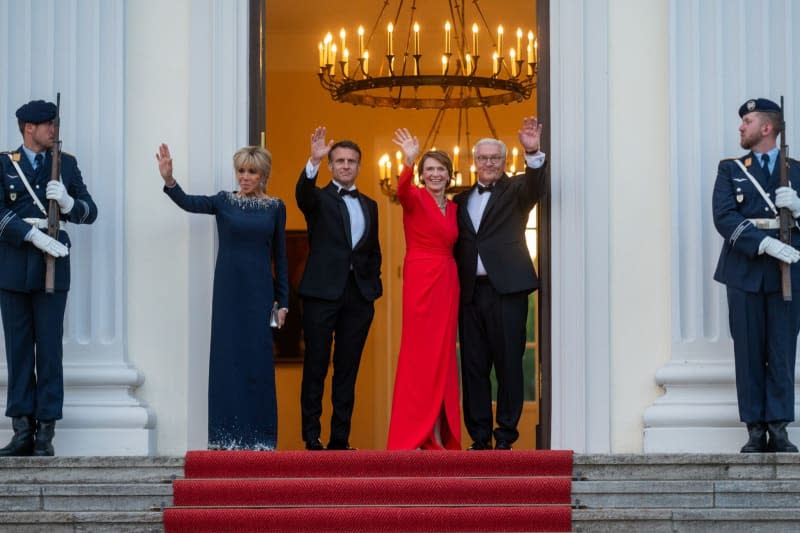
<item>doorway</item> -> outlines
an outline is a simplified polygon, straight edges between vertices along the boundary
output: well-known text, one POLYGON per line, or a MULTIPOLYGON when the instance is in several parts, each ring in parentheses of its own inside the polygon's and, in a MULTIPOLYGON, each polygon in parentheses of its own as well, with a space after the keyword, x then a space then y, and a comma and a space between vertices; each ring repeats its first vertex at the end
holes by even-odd
MULTIPOLYGON (((390 110, 376 110, 365 119, 365 111, 326 100, 314 73, 315 59, 313 48, 317 30, 331 26, 329 9, 315 10, 307 4, 295 4, 273 0, 250 0, 249 65, 250 78, 249 135, 251 145, 266 142, 275 157, 271 192, 287 203, 287 230, 305 230, 303 218, 294 210, 294 180, 307 156, 307 132, 319 123, 361 125, 357 135, 370 137, 363 147, 365 166, 373 154, 399 124, 390 110), (276 27, 284 37, 279 42, 275 37, 276 27), (313 19, 313 12, 320 13, 318 21, 313 19)), ((526 381, 524 405, 517 448, 550 448, 550 244, 549 229, 550 200, 547 196, 532 212, 526 231, 542 287, 530 297, 527 340, 524 364, 526 381)), ((357 446, 364 448, 382 448, 385 444, 395 354, 399 330, 392 322, 400 303, 396 268, 390 257, 402 255, 403 242, 384 242, 388 257, 384 272, 386 290, 364 355, 368 363, 360 372, 354 424, 369 426, 355 440, 357 446)), ((504 106, 498 112, 521 116, 535 112, 544 125, 543 150, 549 153, 549 1, 518 1, 535 15, 539 44, 538 82, 535 96, 536 112, 527 104, 504 106)), ((284 363, 277 370, 279 405, 279 449, 302 448, 299 432, 299 382, 302 368, 296 364, 284 363)), ((375 197, 381 196, 378 186, 364 184, 367 191, 375 197)), ((356 2, 348 9, 360 9, 368 2, 356 2)), ((399 227, 384 230, 394 239, 399 227)), ((367 169, 362 169, 362 182, 366 181, 367 169)), ((515 126, 503 128, 516 132, 515 126)))

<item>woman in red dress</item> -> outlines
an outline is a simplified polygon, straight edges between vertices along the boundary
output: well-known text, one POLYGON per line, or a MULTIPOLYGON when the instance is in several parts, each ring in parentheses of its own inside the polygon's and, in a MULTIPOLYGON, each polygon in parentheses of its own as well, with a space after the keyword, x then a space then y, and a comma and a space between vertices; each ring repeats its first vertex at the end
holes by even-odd
POLYGON ((403 271, 403 303, 401 343, 397 369, 387 447, 391 450, 426 449, 460 449, 460 426, 459 390, 456 357, 456 337, 459 293, 459 284, 453 250, 457 235, 456 205, 445 197, 445 192, 452 175, 452 164, 448 155, 440 151, 427 151, 420 160, 419 173, 424 180, 424 189, 413 185, 413 167, 420 150, 419 141, 405 129, 397 129, 393 140, 405 153, 405 164, 399 178, 397 195, 402 206, 406 249, 403 271))

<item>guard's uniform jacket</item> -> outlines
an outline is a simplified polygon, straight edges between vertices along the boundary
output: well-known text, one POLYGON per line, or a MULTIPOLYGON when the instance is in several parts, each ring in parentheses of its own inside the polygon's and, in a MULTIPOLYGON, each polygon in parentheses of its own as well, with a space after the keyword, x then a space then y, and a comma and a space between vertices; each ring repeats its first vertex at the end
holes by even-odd
MULTIPOLYGON (((766 219, 775 219, 776 215, 751 181, 736 162, 737 158, 720 161, 713 193, 713 217, 716 228, 725 240, 714 275, 715 280, 728 286, 749 292, 769 292, 780 291, 781 286, 779 261, 765 253, 758 255, 759 244, 767 236, 778 238, 778 229, 764 229, 757 227, 766 219)), ((779 161, 775 163, 772 174, 768 177, 752 152, 737 159, 759 183, 774 205, 776 190, 779 186, 780 172, 779 161)), ((789 158, 789 183, 796 191, 800 191, 800 162, 789 158)), ((800 289, 800 267, 797 263, 791 266, 792 282, 794 289, 800 289)), ((800 232, 796 223, 792 233, 792 246, 800 250, 800 232)))
MULTIPOLYGON (((47 152, 42 168, 35 172, 21 147, 15 152, 0 153, 0 289, 24 292, 43 290, 45 281, 45 254, 31 243, 24 240, 31 228, 31 224, 22 220, 26 218, 47 219, 31 197, 9 156, 13 157, 26 176, 32 189, 46 210, 49 203, 45 195, 51 171, 51 154, 47 152)), ((85 186, 75 157, 62 151, 61 164, 61 180, 70 196, 75 200, 72 210, 66 215, 59 212, 61 221, 77 224, 91 224, 97 218, 97 208, 85 186)), ((68 290, 70 281, 69 256, 55 259, 55 289, 61 291, 68 290)), ((67 232, 62 229, 59 234, 59 241, 69 246, 70 242, 67 232)), ((41 230, 46 233, 46 228, 41 230)))

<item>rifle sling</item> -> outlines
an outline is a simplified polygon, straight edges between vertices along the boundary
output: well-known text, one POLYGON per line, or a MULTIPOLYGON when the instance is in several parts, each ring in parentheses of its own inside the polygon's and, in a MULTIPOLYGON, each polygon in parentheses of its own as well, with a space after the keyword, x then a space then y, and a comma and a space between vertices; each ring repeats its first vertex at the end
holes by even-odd
POLYGON ((26 188, 31 197, 33 198, 34 202, 46 218, 48 214, 41 202, 36 195, 32 189, 24 173, 18 164, 13 158, 11 154, 8 154, 8 156, 19 175, 19 176, 26 188))
POLYGON ((770 198, 758 181, 753 177, 742 163, 738 158, 735 162, 749 179, 758 191, 769 207, 777 217, 779 213, 775 205, 770 198))

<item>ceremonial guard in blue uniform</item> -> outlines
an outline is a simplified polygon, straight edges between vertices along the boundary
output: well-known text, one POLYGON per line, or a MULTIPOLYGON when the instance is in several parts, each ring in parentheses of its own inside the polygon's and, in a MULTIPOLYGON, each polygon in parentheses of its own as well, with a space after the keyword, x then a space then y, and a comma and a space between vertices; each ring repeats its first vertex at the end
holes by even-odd
POLYGON ((747 426, 749 437, 741 452, 798 452, 797 448, 789 441, 786 425, 794 419, 794 381, 797 338, 800 327, 800 267, 796 264, 800 256, 800 227, 794 223, 791 245, 782 243, 779 238, 778 208, 790 208, 796 220, 800 215, 800 201, 797 191, 800 186, 800 164, 795 160, 788 160, 789 187, 780 187, 779 149, 776 142, 782 127, 781 108, 772 101, 760 98, 747 100, 738 111, 742 121, 739 129, 741 147, 750 151, 742 157, 720 161, 713 193, 713 215, 716 228, 725 240, 713 279, 726 285, 729 311, 729 324, 734 344, 737 395, 740 418, 747 426), (793 290, 792 301, 784 301, 781 290, 780 262, 789 263, 793 290))
POLYGON ((75 158, 63 152, 61 158, 61 181, 50 181, 52 163, 50 149, 55 141, 56 104, 39 100, 22 105, 16 113, 24 144, 16 151, 0 153, 0 311, 2 315, 8 371, 8 390, 6 416, 11 417, 14 434, 10 443, 0 450, 0 456, 52 456, 55 421, 62 418, 63 388, 62 349, 63 321, 70 279, 69 258, 70 240, 63 228, 66 222, 90 224, 97 218, 97 209, 83 181, 75 158), (46 210, 50 199, 58 203, 62 228, 56 240, 47 236, 46 210), (55 291, 45 293, 45 256, 55 256, 55 291))

